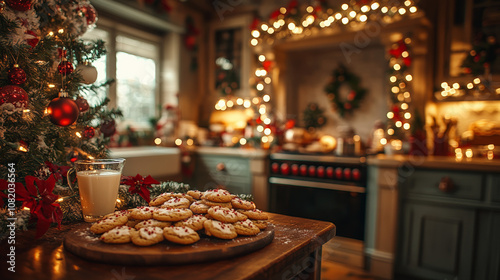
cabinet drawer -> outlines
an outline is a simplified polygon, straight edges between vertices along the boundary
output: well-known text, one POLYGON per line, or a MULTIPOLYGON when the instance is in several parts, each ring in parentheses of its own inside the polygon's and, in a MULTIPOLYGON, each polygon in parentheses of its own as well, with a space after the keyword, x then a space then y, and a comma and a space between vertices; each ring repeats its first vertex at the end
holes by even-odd
POLYGON ((493 175, 492 174, 490 183, 491 193, 491 200, 494 202, 500 202, 500 175, 493 175))
POLYGON ((200 156, 200 164, 210 172, 215 174, 219 173, 221 174, 225 173, 225 174, 233 176, 237 176, 250 177, 250 168, 248 159, 243 158, 239 158, 219 156, 200 156))
POLYGON ((449 171, 419 170, 415 170, 408 178, 408 193, 425 194, 437 196, 460 198, 479 200, 482 196, 483 180, 483 176, 477 173, 473 173, 449 171), (445 191, 440 190, 439 186, 442 180, 447 177, 448 177, 452 186, 451 190, 445 191))
POLYGON ((199 184, 202 189, 209 189, 223 186, 232 193, 239 194, 251 194, 251 180, 250 164, 248 159, 223 156, 205 155, 200 155, 197 162, 196 173, 203 181, 198 180, 199 184))

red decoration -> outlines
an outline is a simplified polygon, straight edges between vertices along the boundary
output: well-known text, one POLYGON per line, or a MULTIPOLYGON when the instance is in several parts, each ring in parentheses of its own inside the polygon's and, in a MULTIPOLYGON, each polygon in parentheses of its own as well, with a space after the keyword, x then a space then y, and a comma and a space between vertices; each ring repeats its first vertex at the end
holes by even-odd
POLYGON ((67 175, 67 172, 72 168, 69 166, 59 166, 52 163, 48 161, 46 161, 45 164, 49 169, 51 173, 55 176, 56 180, 66 179, 67 175))
POLYGON ((102 134, 106 137, 109 137, 115 134, 116 130, 116 125, 115 120, 111 119, 111 120, 104 121, 101 125, 100 130, 102 134))
POLYGON ((94 127, 86 126, 83 132, 83 137, 88 138, 86 139, 90 139, 95 136, 95 131, 94 127))
POLYGON ((31 7, 33 0, 5 0, 6 4, 13 9, 19 11, 26 11, 30 9, 31 9, 31 7))
POLYGON ((59 196, 52 193, 56 182, 55 177, 51 175, 47 180, 41 180, 33 176, 25 176, 26 187, 16 187, 16 200, 23 201, 22 207, 30 208, 31 216, 37 218, 36 234, 36 238, 41 237, 50 227, 51 223, 58 223, 59 228, 63 217, 63 214, 59 204, 55 203, 59 196))
POLYGON ((79 109, 80 113, 86 112, 90 107, 87 100, 82 97, 78 97, 75 101, 79 109))
POLYGON ((154 179, 149 175, 145 178, 144 178, 139 174, 138 173, 135 177, 129 176, 123 176, 121 182, 122 180, 121 184, 129 185, 130 186, 128 191, 133 194, 136 193, 138 194, 149 203, 150 201, 150 192, 148 188, 152 188, 151 184, 159 184, 160 182, 154 179))
POLYGON ((80 8, 80 9, 83 13, 85 15, 86 21, 88 26, 95 24, 95 23, 97 19, 97 13, 95 9, 91 4, 85 6, 80 8))
POLYGON ((6 6, 6 5, 5 1, 1 0, 0 1, 0 13, 3 12, 6 6))
POLYGON ((8 76, 10 83, 17 85, 20 85, 26 82, 26 78, 27 79, 25 71, 21 68, 20 68, 18 64, 14 64, 13 68, 11 68, 8 72, 8 76))
POLYGON ((31 48, 31 49, 35 48, 37 45, 40 39, 39 38, 35 32, 30 30, 28 30, 24 33, 28 35, 26 36, 25 37, 26 42, 31 48))
POLYGON ((5 103, 11 103, 17 108, 24 108, 27 106, 28 102, 28 95, 24 89, 15 85, 8 85, 1 88, 0 89, 0 105, 3 105, 5 103))
MULTIPOLYGON (((13 184, 4 179, 0 179, 0 209, 3 209, 4 207, 4 198, 7 199, 7 194, 2 191, 9 189, 8 188, 8 184, 13 184)), ((16 190, 23 187, 23 185, 22 184, 17 182, 18 183, 13 183, 15 184, 15 188, 16 190)))
POLYGON ((61 126, 67 126, 73 124, 77 119, 79 114, 79 110, 77 104, 72 99, 65 97, 59 97, 52 100, 47 107, 47 111, 50 117, 50 121, 55 124, 61 126))
POLYGON ((71 74, 74 70, 74 68, 71 62, 63 59, 59 64, 58 67, 58 72, 62 75, 66 75, 71 74))

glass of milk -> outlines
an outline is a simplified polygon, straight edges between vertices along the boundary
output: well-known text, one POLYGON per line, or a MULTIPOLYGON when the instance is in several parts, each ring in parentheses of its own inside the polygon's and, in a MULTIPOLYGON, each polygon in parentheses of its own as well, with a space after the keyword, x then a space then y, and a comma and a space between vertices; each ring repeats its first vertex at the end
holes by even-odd
POLYGON ((68 181, 71 187, 70 173, 76 172, 77 181, 81 202, 83 217, 86 222, 94 222, 100 219, 104 216, 115 211, 115 206, 118 194, 122 170, 125 163, 125 159, 95 159, 91 160, 79 160, 74 163, 74 167, 68 172, 68 181))

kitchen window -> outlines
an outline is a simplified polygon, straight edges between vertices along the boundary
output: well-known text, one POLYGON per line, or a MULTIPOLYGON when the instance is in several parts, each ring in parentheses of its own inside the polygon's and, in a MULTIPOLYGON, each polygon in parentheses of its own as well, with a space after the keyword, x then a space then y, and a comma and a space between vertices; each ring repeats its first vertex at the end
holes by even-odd
POLYGON ((93 104, 107 95, 110 99, 110 106, 120 108, 123 114, 123 118, 119 119, 119 129, 125 129, 129 126, 136 130, 145 130, 150 128, 149 120, 157 116, 157 109, 159 102, 159 91, 160 45, 161 38, 143 31, 115 24, 104 25, 87 32, 82 38, 87 39, 103 39, 106 43, 107 54, 93 63, 99 74, 97 84, 109 78, 116 78, 116 83, 93 97, 87 97, 89 102, 93 104))

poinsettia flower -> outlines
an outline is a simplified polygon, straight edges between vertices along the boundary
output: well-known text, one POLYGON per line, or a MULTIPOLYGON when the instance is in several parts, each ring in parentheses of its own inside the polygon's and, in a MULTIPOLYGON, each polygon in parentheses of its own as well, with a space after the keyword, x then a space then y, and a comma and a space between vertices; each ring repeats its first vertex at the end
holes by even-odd
MULTIPOLYGON (((3 208, 5 204, 4 203, 4 198, 7 198, 8 196, 4 191, 8 189, 8 184, 10 183, 6 180, 2 179, 0 179, 0 208, 3 208)), ((20 187, 22 187, 22 184, 18 182, 15 183, 15 189, 17 189, 20 187)))
POLYGON ((66 178, 67 173, 71 167, 69 166, 59 166, 52 163, 48 161, 46 161, 45 164, 56 178, 58 180, 65 178, 66 178))
POLYGON ((147 188, 152 188, 151 184, 159 184, 160 182, 154 179, 149 175, 145 178, 143 177, 139 174, 138 173, 135 177, 129 176, 124 176, 123 175, 121 184, 129 185, 129 192, 133 194, 136 193, 138 194, 149 203, 150 201, 150 190, 147 188))
POLYGON ((32 216, 37 218, 36 234, 36 238, 41 237, 50 227, 51 223, 57 223, 59 228, 61 224, 63 216, 60 205, 55 202, 60 197, 52 193, 55 186, 56 180, 55 176, 51 175, 47 180, 42 180, 32 176, 25 176, 26 187, 22 187, 16 188, 16 199, 23 202, 22 207, 28 207, 32 216))

